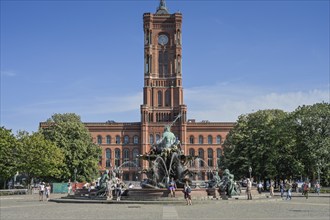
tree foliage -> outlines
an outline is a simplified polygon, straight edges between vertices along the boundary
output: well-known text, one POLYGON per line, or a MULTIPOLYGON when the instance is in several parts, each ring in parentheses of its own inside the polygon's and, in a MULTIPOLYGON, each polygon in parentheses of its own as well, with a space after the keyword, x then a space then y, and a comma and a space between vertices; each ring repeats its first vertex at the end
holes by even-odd
POLYGON ((4 127, 0 127, 0 175, 1 179, 5 182, 10 178, 15 175, 18 170, 20 150, 20 144, 12 133, 11 130, 9 130, 4 127))
POLYGON ((293 113, 286 113, 281 110, 261 110, 257 112, 240 116, 234 128, 228 134, 224 144, 223 167, 229 168, 239 177, 249 176, 249 166, 253 168, 252 175, 258 179, 265 179, 278 177, 282 179, 303 177, 315 180, 318 172, 318 168, 321 168, 321 178, 328 186, 330 179, 329 167, 330 155, 330 105, 326 103, 320 103, 310 106, 306 106, 298 107, 293 113))
POLYGON ((291 115, 291 120, 295 129, 296 143, 297 141, 296 148, 297 155, 304 164, 303 169, 302 175, 309 177, 313 179, 316 179, 318 172, 318 168, 320 168, 321 179, 328 185, 330 184, 330 104, 324 103, 319 103, 311 106, 302 106, 297 108, 291 115))
POLYGON ((277 119, 281 119, 285 118, 287 113, 280 110, 260 110, 260 111, 250 114, 240 116, 234 128, 229 133, 224 144, 224 166, 225 166, 241 177, 248 176, 249 166, 253 169, 254 176, 258 178, 272 178, 276 176, 278 172, 278 166, 279 153, 278 149, 280 144, 283 142, 277 138, 282 131, 278 126, 277 119))
POLYGON ((22 173, 26 174, 28 178, 28 184, 32 178, 46 179, 51 178, 59 178, 61 175, 61 168, 63 167, 64 155, 61 149, 58 148, 52 141, 46 140, 42 134, 38 132, 36 132, 31 135, 27 132, 21 131, 18 135, 18 140, 21 144, 22 150, 19 157, 20 159, 18 170, 22 173))
POLYGON ((44 135, 46 139, 52 141, 64 152, 65 158, 65 165, 62 169, 62 174, 61 178, 64 180, 70 178, 74 179, 74 171, 76 168, 77 172, 76 177, 78 181, 90 181, 95 178, 98 174, 98 167, 99 157, 101 154, 101 149, 97 145, 92 142, 92 138, 88 130, 81 121, 80 116, 73 113, 68 113, 64 114, 55 114, 47 120, 48 124, 46 128, 41 129, 41 131, 44 135))

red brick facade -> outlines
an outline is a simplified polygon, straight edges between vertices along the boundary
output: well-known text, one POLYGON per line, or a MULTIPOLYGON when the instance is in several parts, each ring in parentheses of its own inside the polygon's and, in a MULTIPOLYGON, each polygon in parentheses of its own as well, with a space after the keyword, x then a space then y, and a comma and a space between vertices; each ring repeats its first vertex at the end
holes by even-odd
POLYGON ((183 99, 182 74, 181 70, 182 48, 181 29, 182 31, 182 13, 169 14, 164 1, 160 1, 160 5, 155 14, 147 13, 143 14, 144 44, 144 74, 143 103, 140 108, 141 112, 141 121, 130 123, 118 123, 111 121, 104 123, 85 123, 91 134, 95 143, 99 144, 102 149, 102 158, 100 161, 100 170, 111 169, 115 167, 121 166, 122 176, 124 180, 140 180, 146 178, 139 173, 140 170, 148 167, 148 161, 138 161, 135 156, 138 154, 143 154, 149 151, 152 144, 161 136, 165 126, 171 123, 180 113, 181 117, 172 125, 171 130, 180 140, 185 154, 191 154, 198 155, 204 161, 200 162, 196 161, 191 168, 199 171, 200 175, 193 178, 198 179, 208 179, 208 172, 217 168, 220 161, 217 159, 222 152, 222 145, 227 134, 234 125, 234 123, 211 122, 207 121, 197 122, 194 120, 187 120, 187 107, 184 103, 183 99), (127 166, 123 165, 124 162, 127 166))

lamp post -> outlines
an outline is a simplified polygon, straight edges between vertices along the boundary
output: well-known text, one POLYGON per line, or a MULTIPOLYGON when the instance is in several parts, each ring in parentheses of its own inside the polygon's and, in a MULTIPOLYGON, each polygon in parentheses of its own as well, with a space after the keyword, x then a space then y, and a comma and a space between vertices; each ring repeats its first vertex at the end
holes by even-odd
POLYGON ((320 172, 321 174, 320 168, 321 164, 319 163, 317 163, 317 167, 318 177, 318 182, 320 185, 321 180, 320 182, 320 172))
POLYGON ((75 167, 74 172, 74 180, 76 183, 76 178, 77 170, 75 167))
POLYGON ((249 172, 250 179, 251 179, 252 167, 250 166, 248 170, 249 172))
POLYGON ((75 167, 74 172, 74 176, 75 188, 75 192, 76 190, 76 179, 77 169, 75 167))

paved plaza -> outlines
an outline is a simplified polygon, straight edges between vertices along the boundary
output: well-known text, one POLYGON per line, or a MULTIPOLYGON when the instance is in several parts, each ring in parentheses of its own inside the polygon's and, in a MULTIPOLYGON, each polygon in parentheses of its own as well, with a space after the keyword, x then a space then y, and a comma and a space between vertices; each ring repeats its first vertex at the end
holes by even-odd
MULTIPOLYGON (((169 203, 164 204, 142 203, 127 203, 123 202, 103 204, 105 203, 70 203, 40 202, 37 195, 16 195, 0 197, 1 205, 0 209, 1 213, 0 220, 17 220, 21 219, 28 220, 42 220, 47 219, 51 220, 80 219, 89 219, 93 220, 104 219, 123 219, 127 220, 138 219, 232 219, 259 220, 263 219, 268 220, 286 219, 290 220, 295 219, 300 220, 311 219, 316 220, 323 219, 330 220, 330 195, 321 195, 323 196, 311 195, 309 199, 297 195, 290 201, 283 200, 278 196, 271 198, 257 199, 250 201, 244 199, 234 200, 221 200, 193 201, 193 206, 186 206, 185 201, 175 201, 173 204, 169 203)), ((54 199, 62 195, 52 195, 54 199)))

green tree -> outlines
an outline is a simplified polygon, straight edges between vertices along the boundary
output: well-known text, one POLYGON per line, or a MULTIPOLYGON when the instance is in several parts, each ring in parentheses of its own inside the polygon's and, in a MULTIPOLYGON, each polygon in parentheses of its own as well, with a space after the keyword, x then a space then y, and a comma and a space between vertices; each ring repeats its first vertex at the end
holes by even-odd
POLYGON ((55 178, 59 178, 61 175, 61 167, 63 167, 64 155, 61 149, 58 148, 52 141, 46 140, 42 134, 38 132, 36 132, 31 135, 30 136, 28 132, 22 131, 18 133, 18 141, 21 143, 22 149, 20 156, 20 163, 19 168, 20 172, 26 174, 28 178, 27 180, 29 184, 32 178, 51 179, 55 178))
POLYGON ((224 146, 223 166, 228 168, 239 177, 248 176, 248 172, 250 165, 253 169, 253 176, 260 180, 270 178, 272 179, 278 175, 279 171, 284 177, 294 172, 292 167, 288 165, 292 162, 290 150, 292 147, 293 140, 288 136, 282 134, 287 132, 284 125, 281 123, 285 122, 288 114, 281 110, 261 110, 257 112, 240 116, 235 126, 228 134, 224 146), (280 166, 279 161, 281 161, 282 166, 280 166))
POLYGON ((309 178, 313 180, 316 180, 318 176, 318 168, 320 168, 321 179, 325 185, 330 185, 330 103, 318 103, 313 105, 298 107, 295 111, 291 113, 291 120, 295 130, 296 142, 296 152, 303 166, 303 170, 301 173, 305 178, 309 178))
POLYGON ((65 155, 65 165, 62 171, 62 179, 66 180, 70 178, 73 179, 74 175, 74 171, 76 168, 77 172, 76 177, 78 181, 90 181, 98 176, 98 166, 99 158, 101 154, 101 149, 97 145, 92 142, 92 138, 88 130, 81 121, 80 116, 73 113, 67 113, 63 114, 55 114, 47 120, 47 126, 43 127, 41 131, 47 139, 53 141, 58 147, 62 149, 65 155))
POLYGON ((9 130, 4 127, 0 127, 0 177, 4 184, 4 188, 6 188, 6 184, 7 180, 14 176, 18 170, 18 166, 20 159, 20 145, 16 138, 12 133, 11 130, 9 130))

